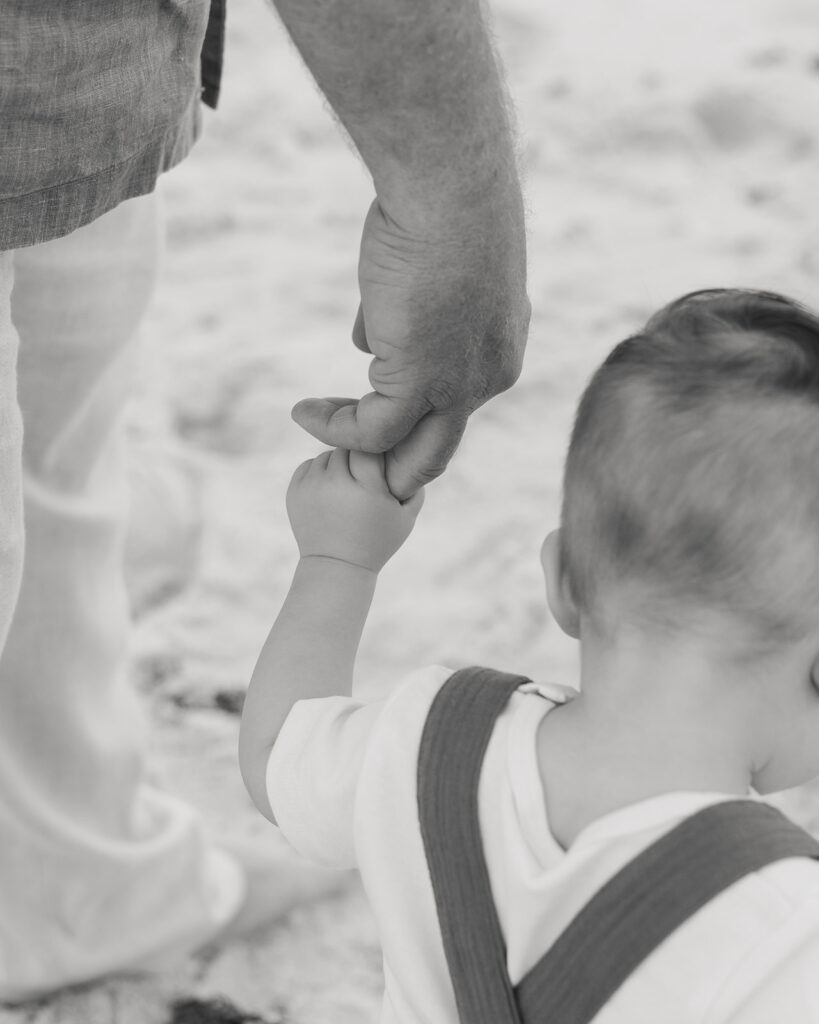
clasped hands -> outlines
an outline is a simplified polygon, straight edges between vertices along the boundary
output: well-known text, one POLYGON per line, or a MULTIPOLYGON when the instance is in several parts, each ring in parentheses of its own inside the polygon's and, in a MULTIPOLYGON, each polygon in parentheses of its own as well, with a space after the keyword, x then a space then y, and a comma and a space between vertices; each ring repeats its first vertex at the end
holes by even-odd
POLYGON ((520 374, 530 312, 525 283, 525 240, 520 197, 500 192, 471 210, 453 210, 449 216, 425 217, 391 209, 382 199, 374 201, 365 220, 359 263, 360 306, 353 332, 355 346, 373 356, 368 375, 373 390, 361 398, 309 398, 293 408, 294 420, 325 444, 359 452, 384 453, 383 472, 390 492, 402 502, 443 472, 458 445, 470 414, 485 401, 512 385, 520 374))

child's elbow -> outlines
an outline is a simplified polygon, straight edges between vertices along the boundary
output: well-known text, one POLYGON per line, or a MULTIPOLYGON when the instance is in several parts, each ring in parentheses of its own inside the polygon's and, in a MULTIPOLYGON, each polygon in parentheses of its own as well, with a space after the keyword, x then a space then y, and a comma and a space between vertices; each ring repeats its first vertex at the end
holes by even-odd
POLYGON ((276 820, 268 797, 266 780, 267 764, 273 744, 266 745, 263 749, 258 743, 253 743, 240 732, 238 756, 240 773, 249 796, 262 815, 275 824, 276 820))

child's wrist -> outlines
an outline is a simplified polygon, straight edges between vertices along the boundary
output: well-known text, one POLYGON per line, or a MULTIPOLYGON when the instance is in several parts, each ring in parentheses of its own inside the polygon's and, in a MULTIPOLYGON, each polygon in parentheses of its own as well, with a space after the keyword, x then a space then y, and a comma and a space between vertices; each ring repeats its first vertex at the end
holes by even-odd
POLYGON ((300 554, 299 566, 310 572, 351 573, 366 579, 377 579, 379 569, 334 555, 320 553, 300 554))

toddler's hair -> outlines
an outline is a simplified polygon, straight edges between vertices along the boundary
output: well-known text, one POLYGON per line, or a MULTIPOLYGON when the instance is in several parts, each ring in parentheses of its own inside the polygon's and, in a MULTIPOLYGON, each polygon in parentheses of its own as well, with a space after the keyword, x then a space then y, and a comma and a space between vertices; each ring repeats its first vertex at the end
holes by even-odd
POLYGON ((580 401, 566 462, 562 517, 562 556, 570 591, 578 607, 604 635, 623 623, 639 628, 685 630, 705 620, 721 629, 726 617, 743 627, 742 644, 753 643, 760 655, 819 626, 819 318, 795 301, 774 293, 737 289, 712 289, 687 294, 656 313, 641 332, 618 345, 595 374, 580 401))

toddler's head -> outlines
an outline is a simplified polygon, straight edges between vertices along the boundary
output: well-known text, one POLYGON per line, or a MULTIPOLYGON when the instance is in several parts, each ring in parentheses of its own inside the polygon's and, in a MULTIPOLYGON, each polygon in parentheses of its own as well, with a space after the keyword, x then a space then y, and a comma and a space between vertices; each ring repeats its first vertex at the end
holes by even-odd
POLYGON ((734 289, 716 289, 691 293, 658 311, 640 333, 619 344, 594 375, 580 402, 566 463, 560 549, 564 579, 581 622, 607 638, 623 628, 649 632, 710 631, 734 645, 736 656, 758 658, 819 631, 819 318, 794 301, 773 293, 734 289))

